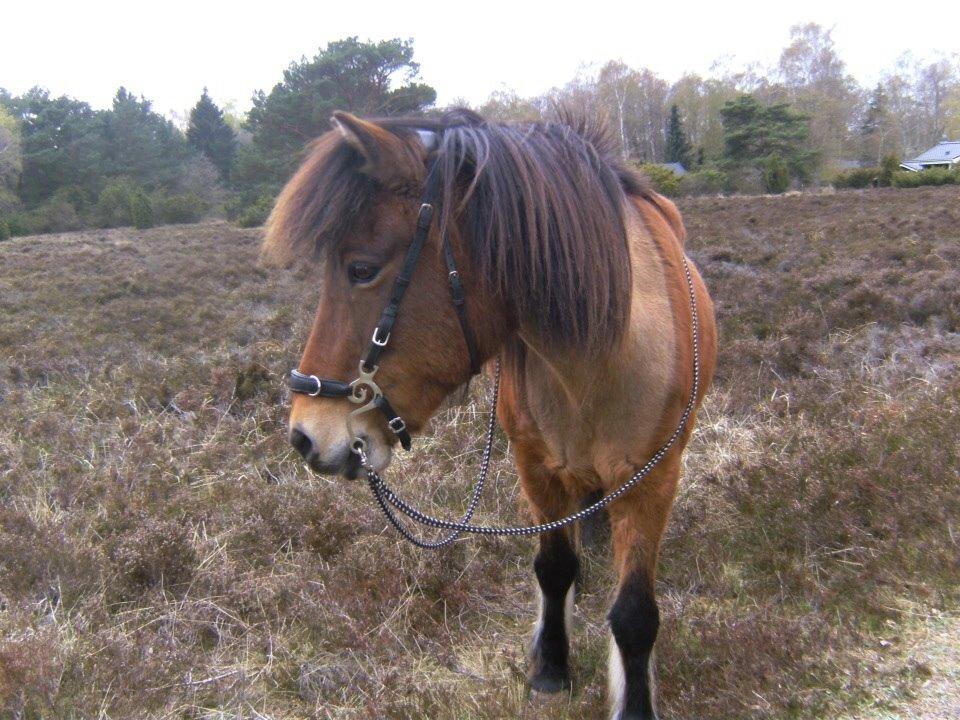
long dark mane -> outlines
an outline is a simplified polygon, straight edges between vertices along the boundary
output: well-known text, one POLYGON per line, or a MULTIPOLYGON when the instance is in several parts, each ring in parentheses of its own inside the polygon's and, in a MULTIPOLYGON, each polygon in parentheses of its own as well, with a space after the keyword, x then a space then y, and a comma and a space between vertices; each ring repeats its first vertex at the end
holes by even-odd
MULTIPOLYGON (((441 229, 455 224, 487 292, 496 292, 515 308, 518 318, 552 341, 575 345, 592 354, 608 349, 621 337, 630 313, 631 273, 624 218, 627 197, 650 194, 642 179, 620 163, 618 150, 604 124, 561 113, 556 121, 519 124, 488 123, 469 110, 457 110, 436 118, 391 118, 373 122, 399 137, 410 137, 418 130, 432 130, 440 136, 433 171, 440 174, 441 229)), ((361 169, 361 157, 334 133, 323 136, 310 149, 304 163, 279 199, 269 222, 265 250, 284 261, 315 256, 338 241, 369 208, 379 188, 361 169)))

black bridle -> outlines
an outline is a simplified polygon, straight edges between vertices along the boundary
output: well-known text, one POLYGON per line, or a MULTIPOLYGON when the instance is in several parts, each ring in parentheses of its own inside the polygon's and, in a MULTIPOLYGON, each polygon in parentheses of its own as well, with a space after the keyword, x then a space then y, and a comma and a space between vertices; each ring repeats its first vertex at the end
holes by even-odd
MULTIPOLYGON (((291 392, 317 397, 345 398, 361 406, 350 414, 351 419, 371 409, 378 409, 384 416, 390 430, 394 433, 405 450, 411 450, 412 439, 404 421, 387 399, 373 378, 378 371, 381 356, 388 345, 402 300, 410 283, 431 228, 440 181, 436 163, 428 171, 418 215, 415 233, 395 281, 391 295, 372 334, 366 353, 359 364, 357 378, 349 382, 328 379, 302 373, 296 369, 291 371, 288 382, 291 392)), ((465 293, 448 236, 444 233, 442 244, 451 296, 468 352, 471 376, 480 371, 480 360, 474 335, 469 324, 465 304, 465 293)), ((353 435, 354 451, 360 449, 365 443, 359 436, 353 435)))

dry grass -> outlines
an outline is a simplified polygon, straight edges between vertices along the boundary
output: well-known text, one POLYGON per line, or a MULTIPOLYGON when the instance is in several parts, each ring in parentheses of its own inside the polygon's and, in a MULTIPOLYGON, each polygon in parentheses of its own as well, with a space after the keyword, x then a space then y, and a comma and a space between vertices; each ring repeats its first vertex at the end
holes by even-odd
MULTIPOLYGON (((388 531, 361 484, 312 477, 285 446, 282 376, 297 354, 315 298, 308 279, 269 274, 255 267, 257 234, 218 223, 137 232, 120 230, 20 239, 0 244, 0 717, 549 718, 603 717, 606 643, 603 619, 610 590, 605 546, 588 550, 577 613, 573 695, 532 705, 523 682, 523 652, 532 620, 532 541, 471 539, 433 556, 407 547, 388 531)), ((956 428, 959 417, 960 204, 954 187, 776 198, 684 200, 693 251, 718 301, 722 348, 718 380, 687 458, 688 472, 665 546, 660 585, 664 622, 658 657, 663 715, 675 718, 808 718, 894 712, 939 671, 912 656, 919 619, 958 611, 960 486, 956 428)), ((445 409, 419 451, 390 473, 419 502, 452 515, 461 508, 476 468, 485 404, 479 387, 467 402, 445 409)), ((516 519, 516 478, 501 439, 480 521, 516 519)))

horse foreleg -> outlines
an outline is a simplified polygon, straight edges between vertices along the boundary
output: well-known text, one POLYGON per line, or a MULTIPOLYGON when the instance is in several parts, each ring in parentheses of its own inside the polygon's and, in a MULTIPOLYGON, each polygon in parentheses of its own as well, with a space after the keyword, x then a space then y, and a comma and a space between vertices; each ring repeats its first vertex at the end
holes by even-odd
MULTIPOLYGON (((529 682, 531 687, 539 692, 552 693, 569 688, 571 684, 568 664, 570 621, 574 598, 574 583, 580 566, 568 529, 563 529, 544 534, 540 538, 540 545, 534 563, 539 595, 539 613, 529 653, 529 682)), ((538 524, 563 517, 570 509, 570 500, 560 481, 541 467, 521 467, 521 483, 532 510, 534 521, 538 524)))
POLYGON ((654 589, 659 543, 667 521, 677 482, 678 466, 657 469, 641 487, 610 507, 610 513, 614 550, 619 576, 616 598, 608 614, 611 636, 609 678, 612 712, 611 717, 617 720, 653 720, 657 719, 655 691, 653 653, 660 620, 654 589))
POLYGON ((574 583, 579 567, 579 561, 567 536, 567 531, 556 531, 541 538, 539 551, 533 563, 539 587, 540 605, 537 623, 530 649, 530 686, 536 690, 549 693, 556 692, 570 687, 570 677, 568 665, 570 622, 574 601, 574 583))

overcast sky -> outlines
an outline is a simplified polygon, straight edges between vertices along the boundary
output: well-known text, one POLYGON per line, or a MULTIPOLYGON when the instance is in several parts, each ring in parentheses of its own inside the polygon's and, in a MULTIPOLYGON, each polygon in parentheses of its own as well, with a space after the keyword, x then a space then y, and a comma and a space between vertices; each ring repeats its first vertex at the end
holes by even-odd
POLYGON ((153 101, 156 111, 184 113, 196 100, 205 84, 217 102, 233 101, 244 111, 255 89, 270 90, 290 62, 313 54, 327 42, 356 34, 360 39, 413 38, 423 80, 438 89, 440 105, 460 97, 478 103, 496 89, 512 88, 522 95, 538 94, 569 81, 582 67, 595 67, 612 58, 636 67, 648 67, 671 82, 687 71, 707 73, 713 61, 723 58, 737 66, 751 62, 772 65, 788 41, 791 24, 813 21, 834 29, 834 40, 852 75, 869 85, 906 50, 922 58, 960 50, 960 2, 921 0, 884 7, 882 3, 835 0, 807 0, 786 5, 776 2, 616 2, 585 0, 575 3, 484 0, 456 2, 375 1, 357 2, 217 2, 169 0, 163 3, 50 1, 5 3, 0 12, 3 28, 0 44, 0 85, 17 94, 36 84, 105 108, 120 84, 153 101))

